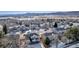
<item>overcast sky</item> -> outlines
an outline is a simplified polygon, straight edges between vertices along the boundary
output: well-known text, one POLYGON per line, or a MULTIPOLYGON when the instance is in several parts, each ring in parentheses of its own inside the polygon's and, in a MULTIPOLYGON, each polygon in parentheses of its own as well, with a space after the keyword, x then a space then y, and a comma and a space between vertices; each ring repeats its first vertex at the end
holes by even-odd
POLYGON ((74 10, 75 11, 79 11, 79 1, 77 0, 0 0, 0 11, 70 11, 74 10))

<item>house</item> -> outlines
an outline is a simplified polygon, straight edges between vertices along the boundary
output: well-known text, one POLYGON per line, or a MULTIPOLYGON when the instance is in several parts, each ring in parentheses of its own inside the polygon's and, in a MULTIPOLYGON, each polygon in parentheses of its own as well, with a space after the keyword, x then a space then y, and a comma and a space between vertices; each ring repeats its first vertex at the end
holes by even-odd
POLYGON ((31 33, 33 32, 27 34, 27 35, 31 43, 39 41, 39 34, 37 33, 31 33))

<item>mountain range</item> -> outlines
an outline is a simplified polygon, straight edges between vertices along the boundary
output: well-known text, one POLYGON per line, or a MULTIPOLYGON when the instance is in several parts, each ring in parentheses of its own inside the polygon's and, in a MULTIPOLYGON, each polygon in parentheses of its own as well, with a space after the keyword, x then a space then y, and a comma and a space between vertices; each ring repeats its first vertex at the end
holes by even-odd
POLYGON ((78 16, 79 16, 79 11, 67 11, 63 12, 65 11, 61 12, 63 11, 59 12, 52 12, 54 11, 46 12, 39 12, 41 11, 37 12, 29 12, 23 11, 25 12, 20 11, 22 12, 18 11, 20 12, 16 11, 17 12, 14 11, 10 12, 8 11, 4 12, 6 11, 2 12, 0 10, 0 17, 5 16, 35 16, 48 15, 69 15, 73 16, 71 15, 78 16))

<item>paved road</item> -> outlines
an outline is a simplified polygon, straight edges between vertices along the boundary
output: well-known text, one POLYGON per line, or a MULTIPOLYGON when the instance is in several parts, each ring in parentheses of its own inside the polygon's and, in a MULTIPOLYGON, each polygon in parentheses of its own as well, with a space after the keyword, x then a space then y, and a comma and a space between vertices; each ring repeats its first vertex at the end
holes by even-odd
POLYGON ((76 44, 68 47, 66 48, 79 48, 79 43, 76 44))
POLYGON ((62 46, 64 47, 62 48, 72 48, 79 47, 79 41, 77 41, 72 43, 62 46))

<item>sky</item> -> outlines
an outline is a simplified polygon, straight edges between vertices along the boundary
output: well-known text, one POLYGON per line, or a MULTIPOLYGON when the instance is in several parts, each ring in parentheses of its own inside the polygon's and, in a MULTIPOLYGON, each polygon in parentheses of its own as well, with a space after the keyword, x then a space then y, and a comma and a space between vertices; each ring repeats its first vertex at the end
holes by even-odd
POLYGON ((74 10, 75 11, 79 11, 79 0, 0 0, 0 11, 69 11, 74 10))
POLYGON ((18 14, 17 13, 21 14, 22 13, 27 13, 23 11, 31 12, 35 12, 34 13, 38 12, 40 13, 45 12, 49 12, 53 11, 51 12, 55 11, 53 12, 60 11, 79 11, 79 1, 77 0, 0 0, 0 14, 12 14, 10 13, 14 14, 18 14), (6 12, 1 12, 4 11, 6 12), (14 11, 16 12, 13 12, 14 11), (18 11, 20 12, 17 12, 18 11), (22 12, 21 13, 21 11, 22 11, 22 12), (39 12, 39 11, 40 11, 41 12, 39 12))

